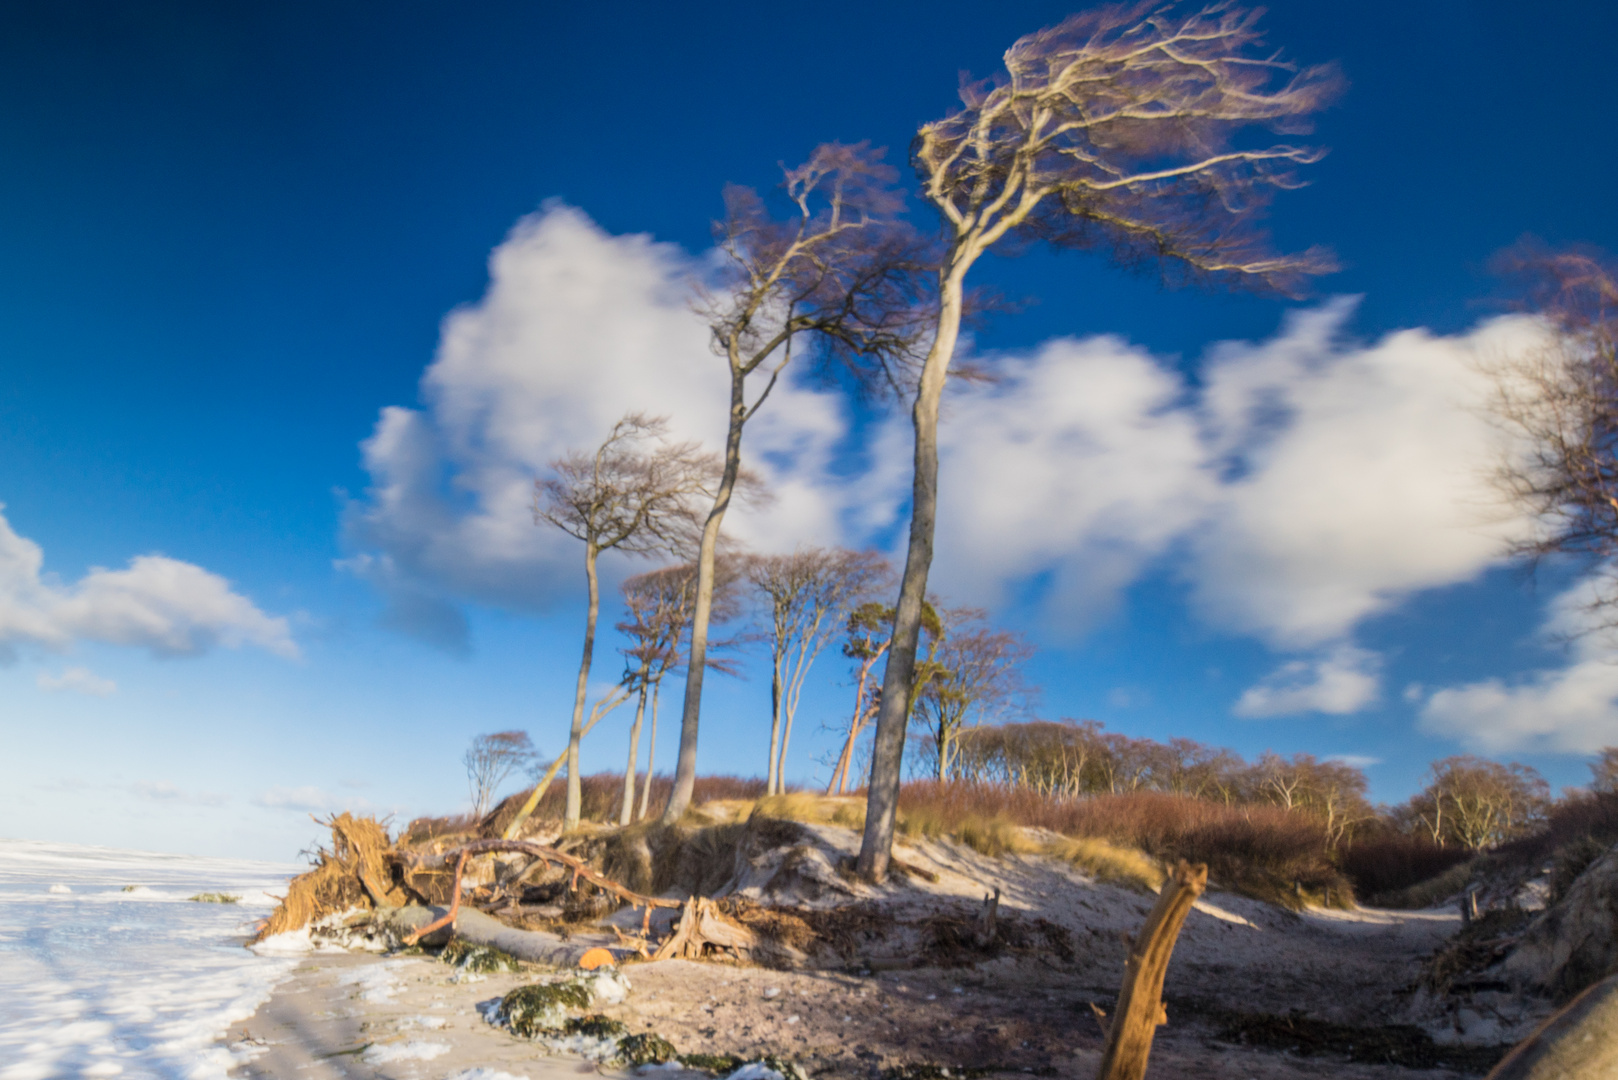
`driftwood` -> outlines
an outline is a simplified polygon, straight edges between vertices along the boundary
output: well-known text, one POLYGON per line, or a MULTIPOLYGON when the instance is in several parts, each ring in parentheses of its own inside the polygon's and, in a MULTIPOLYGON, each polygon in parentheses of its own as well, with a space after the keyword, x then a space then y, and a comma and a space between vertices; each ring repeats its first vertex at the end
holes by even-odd
POLYGON ((1159 898, 1131 946, 1126 964, 1126 973, 1115 1011, 1107 1030, 1106 1046, 1097 1076, 1099 1080, 1143 1080, 1156 1027, 1167 1022, 1166 1011, 1160 997, 1170 955, 1187 914, 1206 887, 1208 872, 1205 864, 1190 865, 1182 859, 1163 885, 1159 898))
POLYGON ((404 939, 405 944, 414 944, 426 935, 445 926, 452 926, 459 909, 464 868, 469 856, 495 852, 515 852, 529 855, 545 863, 563 866, 572 871, 571 888, 576 888, 579 881, 583 879, 634 907, 645 908, 643 928, 649 926, 651 908, 680 908, 680 901, 642 895, 631 890, 597 872, 581 860, 548 846, 524 841, 497 839, 488 839, 473 842, 439 857, 445 860, 456 854, 457 860, 449 912, 438 920, 413 932, 404 939))
POLYGON ((757 947, 758 941, 754 932, 723 915, 712 899, 692 897, 685 902, 680 920, 670 937, 663 942, 651 959, 655 961, 670 959, 701 959, 706 946, 731 949, 740 957, 745 957, 757 947))

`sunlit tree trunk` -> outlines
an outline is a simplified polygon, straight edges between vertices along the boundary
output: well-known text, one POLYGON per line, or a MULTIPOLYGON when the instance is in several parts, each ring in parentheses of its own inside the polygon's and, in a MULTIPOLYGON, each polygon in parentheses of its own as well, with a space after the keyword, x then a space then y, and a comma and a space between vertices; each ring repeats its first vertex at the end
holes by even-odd
POLYGON ((962 310, 964 277, 976 252, 955 250, 941 285, 938 331, 924 364, 912 414, 915 437, 911 527, 892 640, 882 683, 882 699, 875 732, 867 812, 857 872, 871 882, 885 879, 891 854, 907 724, 923 606, 933 550, 937 507, 937 427, 941 396, 959 332, 962 310))
POLYGON ((619 826, 628 826, 632 821, 635 801, 639 738, 647 701, 647 684, 644 677, 645 670, 643 665, 638 693, 637 706, 629 737, 628 761, 623 785, 622 802, 619 818, 619 826))
POLYGON ((575 699, 566 757, 567 780, 566 801, 563 826, 565 832, 578 827, 582 806, 582 790, 579 772, 579 749, 583 728, 589 676, 592 664, 594 639, 599 608, 599 589, 596 562, 598 553, 594 544, 587 543, 585 564, 588 587, 587 624, 580 667, 577 680, 575 699))
POLYGON ((745 398, 745 375, 733 346, 729 356, 731 376, 731 398, 722 477, 712 509, 704 525, 698 555, 698 572, 681 722, 680 742, 672 791, 662 819, 665 824, 677 823, 689 807, 694 788, 702 690, 715 581, 715 566, 720 529, 739 476, 742 433, 748 414, 745 398))
POLYGON ((642 786, 637 816, 637 820, 644 820, 648 815, 650 794, 655 767, 655 756, 657 733, 658 712, 661 677, 653 685, 652 693, 651 716, 648 737, 648 757, 646 774, 642 786))

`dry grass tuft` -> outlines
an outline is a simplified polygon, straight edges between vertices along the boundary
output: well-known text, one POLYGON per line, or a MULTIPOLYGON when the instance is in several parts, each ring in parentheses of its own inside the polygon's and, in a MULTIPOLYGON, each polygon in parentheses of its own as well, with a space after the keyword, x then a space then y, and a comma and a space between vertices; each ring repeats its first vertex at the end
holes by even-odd
POLYGON ((1096 837, 1064 837, 1047 845, 1043 851, 1050 856, 1067 862, 1098 880, 1150 892, 1156 892, 1166 877, 1161 864, 1138 849, 1124 847, 1096 837))

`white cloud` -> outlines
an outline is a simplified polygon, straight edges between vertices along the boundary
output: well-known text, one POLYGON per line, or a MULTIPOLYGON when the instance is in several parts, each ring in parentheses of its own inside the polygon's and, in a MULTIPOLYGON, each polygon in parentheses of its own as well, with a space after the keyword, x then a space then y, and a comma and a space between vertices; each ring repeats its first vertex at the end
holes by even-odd
POLYGON ((163 656, 195 655, 217 645, 236 647, 250 643, 287 657, 298 655, 286 618, 268 616, 245 597, 233 591, 225 579, 195 565, 159 555, 136 556, 123 571, 95 567, 75 584, 63 585, 43 573, 43 553, 39 545, 18 535, 0 512, 0 651, 25 642, 61 651, 78 640, 144 648, 163 656))
POLYGON ((1500 436, 1482 414, 1488 381, 1475 369, 1476 358, 1531 345, 1537 331, 1524 319, 1499 319, 1457 338, 1403 330, 1365 348, 1345 343, 1338 336, 1353 303, 1340 300, 1316 310, 1295 314, 1279 337, 1259 345, 1224 344, 1213 351, 1203 403, 1210 449, 1227 475, 1217 509, 1192 537, 1193 560, 1187 571, 1198 607, 1216 625, 1256 634, 1280 648, 1295 649, 1339 640, 1364 618, 1388 610, 1415 591, 1471 580, 1502 557, 1504 539, 1527 534, 1529 522, 1503 511, 1486 475, 1501 453, 1500 436))
POLYGON ((252 800, 255 805, 275 809, 285 809, 303 812, 325 812, 337 809, 342 801, 312 784, 296 787, 274 786, 262 792, 252 800))
POLYGON ((1420 713, 1423 730, 1459 739, 1468 746, 1489 753, 1522 752, 1565 752, 1587 754, 1618 743, 1618 648, 1612 631, 1597 626, 1588 606, 1603 581, 1594 574, 1555 599, 1542 632, 1551 639, 1570 639, 1570 663, 1561 669, 1541 670, 1512 683, 1496 678, 1433 692, 1420 713))
POLYGON ((41 671, 36 677, 36 685, 42 690, 49 692, 61 692, 68 691, 93 696, 109 696, 116 691, 116 682, 97 676, 87 668, 75 666, 66 668, 55 676, 41 671))
POLYGON ((1353 768, 1363 769, 1383 763, 1383 759, 1378 757, 1359 754, 1345 754, 1329 755, 1322 759, 1324 762, 1344 764, 1353 768))
MULTIPOLYGON (((1531 345, 1538 331, 1526 319, 1495 319, 1454 337, 1406 330, 1365 345, 1344 339, 1353 299, 1294 313, 1272 340, 1214 346, 1197 387, 1170 364, 1113 337, 1053 340, 1029 352, 996 357, 997 384, 952 386, 941 431, 941 500, 934 585, 952 599, 993 604, 1037 586, 1051 625, 1072 631, 1090 624, 1151 568, 1173 559, 1202 618, 1218 628, 1257 636, 1281 652, 1311 653, 1243 696, 1245 710, 1355 709, 1376 698, 1376 672, 1349 643, 1356 626, 1420 591, 1476 579, 1529 524, 1501 510, 1485 476, 1501 445, 1479 409, 1487 388, 1476 358, 1531 345)), ((361 452, 373 484, 347 511, 348 569, 374 582, 391 600, 385 623, 453 649, 466 647, 463 599, 534 611, 578 589, 577 544, 532 522, 532 483, 561 452, 594 444, 626 409, 669 415, 678 436, 716 445, 723 432, 727 377, 688 298, 702 262, 645 236, 608 236, 578 210, 556 204, 520 222, 492 256, 486 295, 445 319, 438 352, 422 379, 423 409, 385 408, 361 452)), ((911 441, 902 411, 863 430, 863 446, 850 446, 851 424, 836 396, 787 380, 747 430, 746 454, 781 496, 768 510, 732 510, 729 535, 769 551, 808 541, 862 546, 896 522, 908 493, 911 441)))
MULTIPOLYGON (((724 436, 729 377, 723 362, 710 351, 707 327, 692 309, 690 285, 703 268, 677 248, 642 236, 609 236, 576 209, 554 204, 520 222, 490 259, 490 283, 482 300, 446 318, 437 355, 422 380, 426 409, 385 408, 361 452, 373 485, 347 513, 347 536, 361 556, 343 564, 375 582, 395 601, 388 617, 396 627, 454 647, 466 634, 452 603, 462 597, 520 609, 541 608, 578 588, 580 555, 575 542, 551 528, 535 527, 531 507, 533 483, 561 453, 595 445, 625 411, 669 416, 675 435, 718 447, 724 436)), ((786 379, 745 434, 748 459, 770 481, 778 498, 764 513, 734 507, 725 525, 732 536, 765 548, 788 547, 805 538, 836 541, 847 492, 825 476, 831 455, 848 427, 839 399, 786 379)))
POLYGON ((940 591, 975 603, 995 603, 1012 583, 1035 574, 1050 574, 1047 608, 1058 626, 1077 630, 1103 612, 1148 563, 1205 514, 1217 491, 1180 378, 1145 353, 1113 337, 1050 341, 1030 356, 1004 356, 994 365, 1001 380, 991 385, 959 387, 949 398, 941 429, 940 521, 936 570, 940 591))
POLYGON ((166 779, 157 781, 137 781, 130 785, 130 791, 137 798, 147 802, 192 805, 215 807, 223 805, 229 801, 227 796, 215 793, 187 793, 166 779))
POLYGON ((1348 645, 1341 645, 1326 653, 1308 660, 1291 660, 1242 693, 1233 709, 1235 715, 1247 718, 1260 718, 1314 712, 1341 715, 1357 712, 1375 701, 1379 692, 1380 658, 1374 653, 1348 645))

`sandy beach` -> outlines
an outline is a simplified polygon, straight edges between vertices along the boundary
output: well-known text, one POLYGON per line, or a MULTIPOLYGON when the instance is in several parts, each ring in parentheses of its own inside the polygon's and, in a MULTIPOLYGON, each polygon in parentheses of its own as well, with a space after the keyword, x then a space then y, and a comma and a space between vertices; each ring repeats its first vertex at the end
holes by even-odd
MULTIPOLYGON (((1093 1077, 1104 1040, 1094 1009, 1112 1010, 1124 956, 1122 934, 1136 927, 1152 899, 1135 891, 1090 880, 1046 859, 1014 857, 994 861, 955 847, 927 844, 909 854, 937 871, 938 881, 918 883, 882 908, 889 926, 872 928, 865 961, 816 963, 783 970, 725 962, 629 962, 623 967, 632 989, 626 1001, 591 1010, 668 1039, 681 1054, 731 1055, 745 1061, 772 1056, 796 1062, 810 1078, 922 1078, 942 1068, 982 1075, 1093 1077), (970 916, 986 880, 1004 890, 1006 916, 1036 929, 1049 923, 1049 942, 983 959, 919 951, 868 964, 905 936, 894 928, 970 916)), ((1467 1075, 1295 1054, 1282 1047, 1241 1045, 1228 1034, 1231 1012, 1287 1017, 1292 1010, 1368 1027, 1400 1022, 1395 992, 1410 982, 1422 958, 1456 929, 1453 913, 1359 910, 1291 912, 1232 894, 1215 892, 1199 903, 1186 923, 1165 990, 1169 1018, 1153 1050, 1153 1080, 1206 1080, 1210 1075, 1275 1080, 1322 1076, 1374 1080, 1467 1075)), ((485 1019, 487 1007, 517 985, 554 976, 539 967, 469 979, 428 956, 386 957, 338 952, 309 954, 252 1019, 233 1025, 228 1039, 240 1051, 253 1045, 256 1056, 232 1075, 257 1080, 345 1077, 403 1080, 552 1076, 612 1070, 515 1036, 485 1019)))

